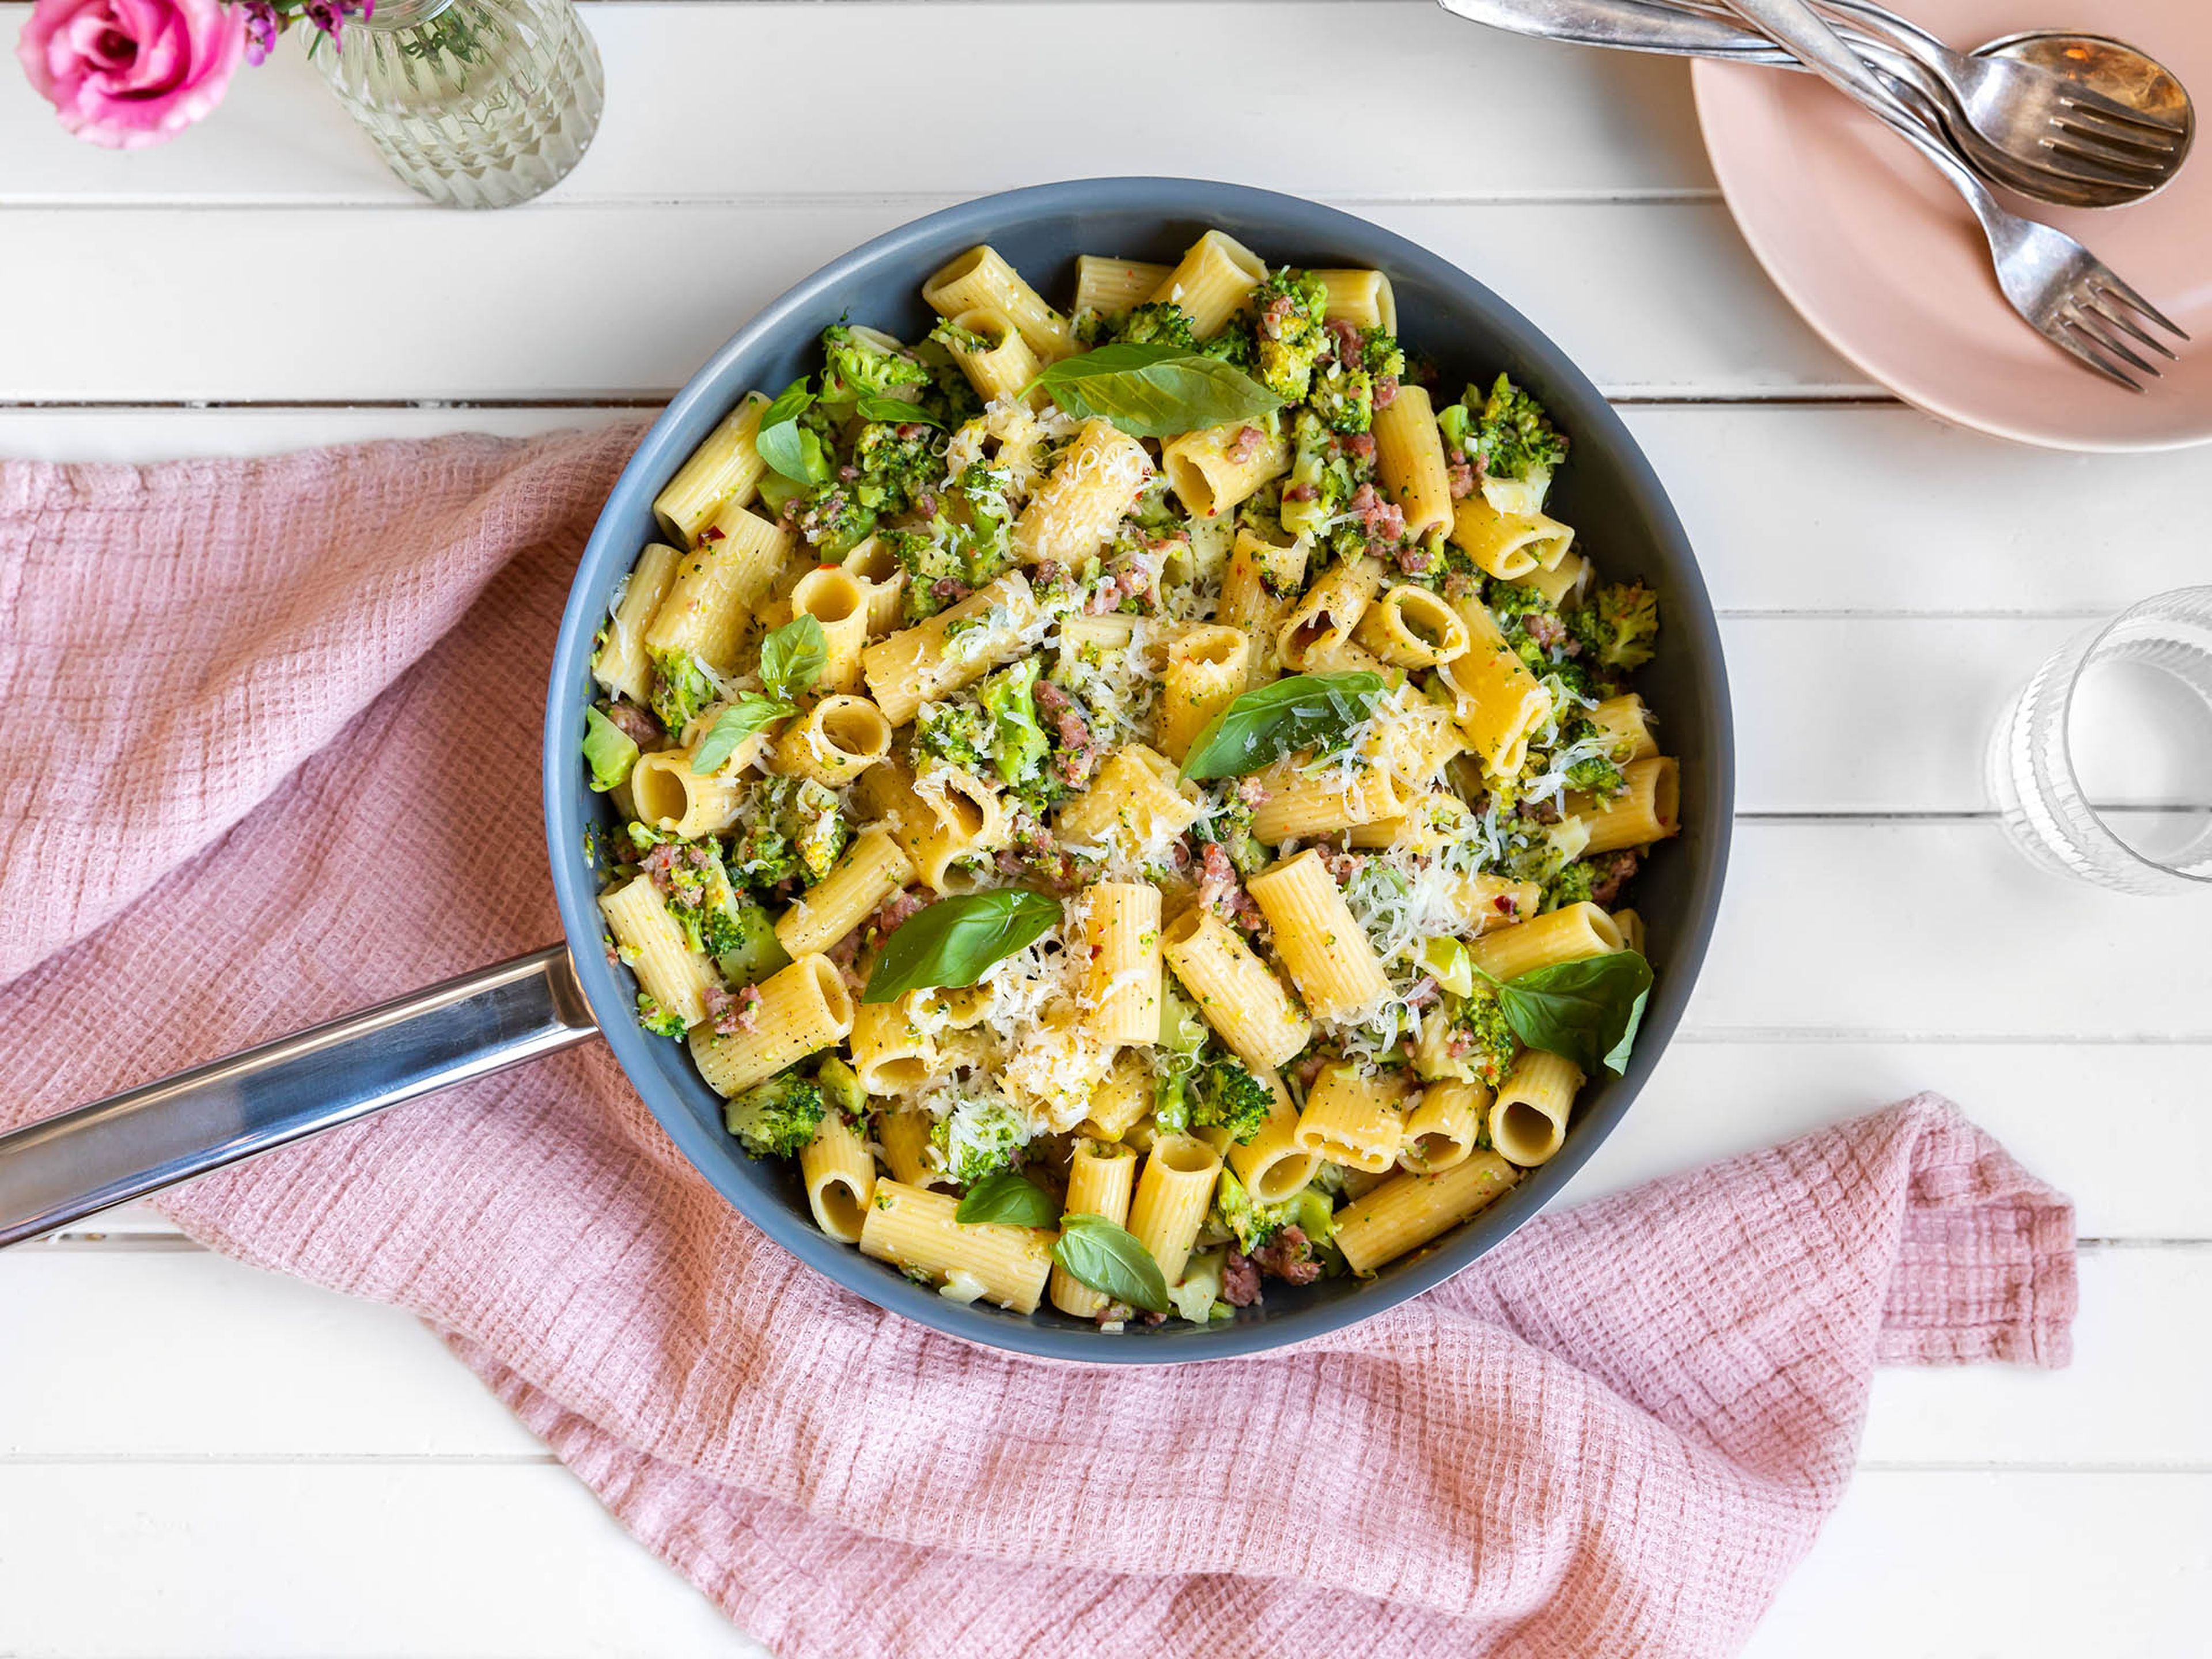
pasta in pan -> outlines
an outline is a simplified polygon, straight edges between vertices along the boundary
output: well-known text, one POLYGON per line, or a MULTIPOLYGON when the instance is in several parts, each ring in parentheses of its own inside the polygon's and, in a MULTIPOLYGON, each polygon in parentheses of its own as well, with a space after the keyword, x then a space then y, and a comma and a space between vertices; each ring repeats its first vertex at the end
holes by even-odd
POLYGON ((1569 441, 1506 376, 1450 396, 1395 339, 1395 300, 1382 272, 1283 269, 1215 230, 1171 264, 1085 257, 1065 314, 994 249, 969 249, 923 288, 938 322, 917 342, 842 323, 823 331, 821 367, 789 387, 750 392, 662 491, 655 542, 609 605, 582 757, 613 813, 593 842, 610 956, 634 974, 643 1028, 686 1043, 744 1151, 787 1159, 821 1231, 955 1297, 1051 1318, 1230 1321, 1279 1283, 1376 1272, 1487 1206, 1562 1146, 1585 1080, 1623 1064, 1650 976, 1623 891, 1654 846, 1677 832, 1680 775, 1630 676, 1653 654, 1657 602, 1640 582, 1616 582, 1546 506, 1569 441))

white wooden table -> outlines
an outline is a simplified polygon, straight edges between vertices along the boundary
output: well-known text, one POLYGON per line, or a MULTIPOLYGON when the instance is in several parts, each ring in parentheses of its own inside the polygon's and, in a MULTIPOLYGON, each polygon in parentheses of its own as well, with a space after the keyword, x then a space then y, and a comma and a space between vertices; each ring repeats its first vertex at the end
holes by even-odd
MULTIPOLYGON (((296 53, 240 76, 216 117, 168 149, 122 158, 71 142, 0 58, 0 454, 134 460, 467 428, 531 432, 658 404, 761 302, 838 251, 939 204, 998 188, 1101 170, 1218 173, 1350 206, 1455 258, 1537 320, 1613 396, 1675 495, 1722 610, 1741 737, 1741 818, 1721 933, 1686 1025, 1640 1105, 1576 1185, 1586 1197, 1933 1088, 1946 1091, 2079 1202, 2082 1304, 2072 1370, 1887 1372, 1876 1383, 1856 1485, 1752 1646, 1767 1658, 2197 1655, 2212 1592, 2212 975, 2202 948, 2208 919, 2045 879, 2005 847, 1980 793, 1980 744, 2008 689, 2082 621, 2212 569, 2203 526, 2212 454, 2085 459, 2021 450, 1948 430, 1895 404, 1825 349, 1763 281, 1715 195, 1680 66, 1492 37, 1416 0, 870 3, 589 5, 611 89, 597 148, 549 200, 487 216, 424 209, 389 179, 296 53), (1044 69, 1036 95, 970 112, 932 94, 987 45, 1044 69)), ((602 1515, 591 1498, 411 1320, 202 1254, 143 1212, 0 1257, 0 1656, 125 1656, 758 1654, 602 1515)), ((0 3, 0 43, 11 46, 26 7, 0 3)))

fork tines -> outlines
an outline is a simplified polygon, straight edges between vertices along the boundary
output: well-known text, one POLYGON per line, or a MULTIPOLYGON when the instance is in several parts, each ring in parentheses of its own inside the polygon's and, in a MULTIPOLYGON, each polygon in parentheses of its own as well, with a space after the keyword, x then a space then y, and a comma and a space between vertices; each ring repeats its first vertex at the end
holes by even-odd
POLYGON ((2191 337, 2115 274, 2102 269, 2076 283, 2049 337, 2086 365, 2133 392, 2144 389, 2114 362, 2114 358, 2154 379, 2160 376, 2160 368, 2125 343, 2130 338, 2171 362, 2179 361, 2176 352, 2136 322, 2130 311, 2185 342, 2191 337))

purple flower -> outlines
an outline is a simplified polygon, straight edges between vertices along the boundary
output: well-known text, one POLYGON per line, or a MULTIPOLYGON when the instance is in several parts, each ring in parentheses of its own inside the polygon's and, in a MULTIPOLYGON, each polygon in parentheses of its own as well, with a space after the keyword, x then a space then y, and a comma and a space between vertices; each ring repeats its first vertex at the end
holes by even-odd
POLYGON ((273 50, 281 27, 280 19, 270 0, 246 0, 243 7, 246 35, 245 55, 248 64, 258 65, 264 62, 273 50))

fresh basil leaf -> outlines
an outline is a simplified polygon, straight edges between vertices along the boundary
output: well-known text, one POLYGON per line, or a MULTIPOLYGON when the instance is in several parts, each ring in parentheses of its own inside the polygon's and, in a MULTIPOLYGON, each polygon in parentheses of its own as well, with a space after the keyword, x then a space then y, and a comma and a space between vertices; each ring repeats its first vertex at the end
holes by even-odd
POLYGON ((1130 436, 1160 438, 1259 417, 1283 406, 1283 399, 1229 363, 1170 344, 1117 343, 1057 362, 1043 370, 1031 386, 1045 389, 1064 411, 1079 418, 1104 418, 1130 436))
POLYGON ((818 483, 827 479, 830 469, 817 434, 799 424, 799 418, 815 400, 807 387, 807 377, 803 376, 786 388, 764 412, 755 438, 755 448, 767 465, 783 477, 800 483, 818 483))
POLYGON ((598 708, 586 706, 586 732, 582 743, 582 753, 591 770, 591 789, 600 793, 613 790, 626 780, 640 753, 638 744, 598 708))
POLYGON ((804 375, 787 386, 763 412, 759 427, 762 430, 791 422, 811 405, 815 399, 806 383, 811 377, 804 375))
POLYGON ((1370 716, 1384 684, 1381 677, 1369 671, 1288 677, 1242 693, 1209 722, 1193 743, 1181 772, 1186 780, 1200 781, 1245 775, 1307 745, 1340 744, 1352 727, 1370 716))
POLYGON ((992 964, 1036 940, 1060 921, 1063 911, 1060 902, 1029 889, 1008 888, 940 900, 912 915, 885 942, 861 999, 864 1003, 888 1003, 913 990, 934 988, 960 988, 973 985, 992 964))
POLYGON ((1060 1206, 1051 1195, 1013 1170, 1004 1169, 988 1175, 970 1186, 956 1209, 956 1221, 963 1224, 1000 1224, 1040 1229, 1054 1226, 1060 1216, 1060 1206))
POLYGON ((1498 989, 1501 1009, 1514 1032, 1526 1046, 1566 1057, 1589 1075, 1602 1068, 1622 1073, 1653 978, 1648 961, 1638 952, 1625 951, 1545 967, 1503 983, 1498 989))
POLYGON ((866 421, 895 424, 918 423, 941 427, 944 423, 921 408, 918 404, 880 395, 863 394, 856 401, 856 412, 866 421))
POLYGON ((771 632, 764 640, 761 653, 760 674, 765 691, 772 699, 787 700, 811 688, 824 669, 827 660, 826 636, 817 617, 804 614, 771 632))
POLYGON ((694 748, 689 769, 696 776, 709 776, 722 767, 747 738, 797 711, 788 702, 747 694, 724 709, 694 748))
POLYGON ((1080 1283, 1111 1298, 1152 1313, 1164 1314, 1169 1310, 1168 1288, 1158 1261, 1134 1236, 1102 1216, 1076 1212, 1061 1218, 1061 1233, 1052 1251, 1055 1262, 1080 1283))
POLYGON ((824 482, 829 477, 830 466, 817 434, 793 420, 772 428, 764 427, 756 437, 756 449, 765 463, 778 474, 798 483, 811 485, 824 482))

